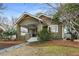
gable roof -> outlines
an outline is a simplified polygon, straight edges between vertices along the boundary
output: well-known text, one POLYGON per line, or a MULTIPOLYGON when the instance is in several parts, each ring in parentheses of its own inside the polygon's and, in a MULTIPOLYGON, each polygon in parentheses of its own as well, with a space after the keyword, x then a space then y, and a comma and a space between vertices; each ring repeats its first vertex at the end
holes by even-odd
POLYGON ((41 14, 37 16, 38 18, 42 16, 44 16, 52 19, 51 16, 49 16, 45 14, 41 14))
POLYGON ((39 21, 43 22, 42 19, 39 18, 34 16, 31 14, 27 13, 23 13, 18 19, 16 22, 16 24, 20 22, 22 19, 23 18, 28 15, 29 16, 34 18, 38 20, 39 21))
POLYGON ((42 14, 37 17, 29 13, 25 13, 27 12, 24 13, 20 16, 16 22, 17 25, 20 21, 21 23, 21 21, 24 17, 28 16, 32 17, 36 19, 44 24, 48 25, 44 20, 40 18, 40 16, 44 16, 48 18, 53 19, 51 17, 46 15, 42 14))

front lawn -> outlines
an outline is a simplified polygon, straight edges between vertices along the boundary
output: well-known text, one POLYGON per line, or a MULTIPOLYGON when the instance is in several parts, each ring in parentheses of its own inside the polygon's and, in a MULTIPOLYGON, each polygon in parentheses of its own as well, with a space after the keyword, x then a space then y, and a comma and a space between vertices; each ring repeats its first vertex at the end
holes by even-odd
POLYGON ((59 55, 59 56, 63 55, 67 56, 70 55, 68 56, 76 55, 74 56, 78 55, 79 57, 79 48, 68 47, 60 46, 49 46, 51 45, 47 46, 47 47, 43 52, 48 55, 59 55))
POLYGON ((39 42, 28 44, 24 43, 24 45, 23 43, 21 48, 13 49, 10 51, 8 51, 4 53, 2 53, 2 55, 15 56, 79 56, 79 42, 75 42, 60 40, 53 40, 53 41, 39 42))
POLYGON ((50 55, 56 55, 57 56, 58 55, 58 56, 64 55, 64 56, 72 56, 72 55, 77 56, 78 55, 79 56, 79 47, 74 47, 75 45, 78 45, 79 42, 64 41, 61 43, 61 40, 58 40, 58 41, 53 41, 53 42, 52 41, 49 43, 50 42, 34 43, 30 45, 31 46, 36 48, 36 47, 39 47, 38 53, 39 55, 49 55, 50 56, 50 55), (68 44, 70 42, 70 45, 68 44), (59 43, 58 42, 59 41, 59 43), (67 44, 66 43, 67 43, 67 44), (73 44, 73 45, 72 45, 73 44), (72 46, 71 45, 72 45, 72 46))

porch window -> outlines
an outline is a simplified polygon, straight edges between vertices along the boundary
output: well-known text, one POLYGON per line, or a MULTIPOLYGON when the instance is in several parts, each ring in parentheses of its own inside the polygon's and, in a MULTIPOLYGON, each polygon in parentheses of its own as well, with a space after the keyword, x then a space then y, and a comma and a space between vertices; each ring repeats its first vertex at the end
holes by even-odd
POLYGON ((28 29, 23 27, 21 27, 21 35, 23 36, 27 34, 28 33, 28 29))

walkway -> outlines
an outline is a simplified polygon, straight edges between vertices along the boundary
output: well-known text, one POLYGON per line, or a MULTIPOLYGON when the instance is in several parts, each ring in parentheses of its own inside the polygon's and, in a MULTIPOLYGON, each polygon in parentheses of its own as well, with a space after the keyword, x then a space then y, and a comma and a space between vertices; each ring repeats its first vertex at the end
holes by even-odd
POLYGON ((32 37, 28 40, 26 41, 28 42, 31 43, 29 42, 34 42, 38 41, 37 38, 38 37, 32 37))
MULTIPOLYGON (((26 45, 28 44, 22 43, 24 44, 20 44, 20 45, 15 47, 14 49, 14 47, 9 49, 7 49, 9 50, 1 53, 0 52, 0 56, 34 56, 38 55, 36 56, 40 55, 40 52, 43 52, 39 50, 41 49, 44 50, 42 48, 44 47, 35 47, 37 48, 30 46, 26 45)), ((45 47, 44 48, 45 50, 45 47)), ((41 54, 41 55, 42 55, 43 54, 41 54)))

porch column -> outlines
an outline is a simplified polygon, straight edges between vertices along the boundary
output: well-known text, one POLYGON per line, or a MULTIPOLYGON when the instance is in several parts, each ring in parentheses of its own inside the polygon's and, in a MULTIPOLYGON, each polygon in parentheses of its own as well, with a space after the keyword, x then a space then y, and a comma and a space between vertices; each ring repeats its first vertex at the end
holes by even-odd
POLYGON ((64 25, 62 25, 62 37, 64 40, 64 25))
POLYGON ((18 26, 17 24, 17 32, 16 36, 17 40, 20 40, 21 33, 20 28, 19 24, 18 26))
POLYGON ((64 37, 64 26, 61 24, 59 24, 58 31, 59 34, 61 39, 65 38, 64 37))

